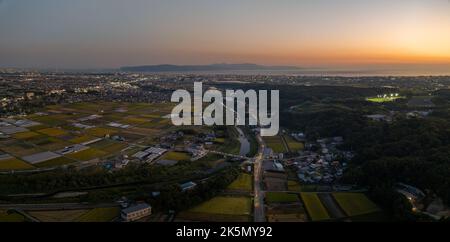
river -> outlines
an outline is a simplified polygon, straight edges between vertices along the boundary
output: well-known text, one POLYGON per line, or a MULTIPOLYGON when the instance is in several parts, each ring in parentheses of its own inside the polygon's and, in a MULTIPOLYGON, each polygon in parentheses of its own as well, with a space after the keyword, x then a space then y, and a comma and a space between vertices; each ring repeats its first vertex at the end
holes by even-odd
POLYGON ((238 131, 239 135, 238 139, 241 145, 240 147, 240 151, 239 155, 244 156, 246 156, 250 151, 250 143, 244 133, 239 127, 235 126, 236 130, 238 131))

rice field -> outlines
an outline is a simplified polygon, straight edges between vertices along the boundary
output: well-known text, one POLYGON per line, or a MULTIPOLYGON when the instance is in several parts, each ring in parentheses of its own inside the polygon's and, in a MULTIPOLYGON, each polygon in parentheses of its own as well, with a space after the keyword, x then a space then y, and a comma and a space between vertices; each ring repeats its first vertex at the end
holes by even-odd
MULTIPOLYGON (((138 142, 143 145, 153 145, 157 136, 168 131, 164 129, 170 126, 170 119, 162 118, 170 112, 174 104, 170 103, 157 104, 149 103, 89 102, 60 105, 49 105, 39 113, 27 115, 27 119, 39 122, 39 125, 24 129, 17 133, 13 134, 11 138, 1 140, 0 145, 1 151, 17 158, 5 159, 0 162, 0 171, 32 169, 61 166, 80 161, 86 161, 98 158, 104 158, 128 147, 128 142, 138 142), (79 144, 109 135, 117 135, 125 138, 126 142, 121 142, 110 140, 105 140, 91 144, 89 149, 69 154, 50 160, 44 160, 34 165, 24 161, 22 157, 30 157, 47 152, 54 152, 75 144, 79 144), (109 122, 127 123, 133 126, 127 129, 120 129, 107 126, 109 122), (73 126, 74 122, 95 127, 86 129, 73 126), (92 115, 99 115, 94 119, 81 119, 92 115)), ((162 158, 169 160, 190 160, 190 154, 182 152, 169 152, 162 158)))
POLYGON ((288 181, 288 190, 291 191, 299 192, 302 191, 302 188, 299 182, 295 181, 288 181))
POLYGON ((25 219, 22 215, 15 213, 10 213, 10 214, 5 210, 0 210, 0 222, 24 222, 25 220, 25 219))
POLYGON ((87 135, 84 135, 80 136, 73 138, 69 140, 71 143, 78 144, 92 140, 96 139, 95 137, 87 135))
POLYGON ((54 159, 53 159, 35 164, 35 166, 40 168, 51 167, 61 166, 70 164, 75 162, 74 160, 64 157, 59 157, 54 159))
POLYGON ((301 151, 304 149, 304 144, 301 142, 299 142, 290 137, 291 136, 284 135, 283 137, 286 142, 288 146, 290 151, 292 152, 296 152, 301 151))
POLYGON ((318 221, 330 219, 330 217, 327 211, 321 202, 319 198, 316 193, 301 193, 301 197, 309 215, 312 221, 318 221))
POLYGON ((22 170, 26 170, 35 168, 35 167, 28 163, 24 161, 20 160, 16 158, 9 158, 11 159, 0 160, 0 171, 22 170))
POLYGON ((163 155, 161 159, 166 160, 184 161, 188 161, 192 158, 191 157, 189 154, 184 152, 180 152, 170 151, 163 155))
POLYGON ((59 128, 47 128, 45 129, 37 130, 37 132, 38 132, 45 135, 53 137, 63 136, 67 134, 68 133, 64 130, 59 128))
POLYGON ((70 158, 75 160, 84 161, 91 160, 96 158, 100 158, 106 155, 107 153, 103 151, 91 148, 78 152, 69 154, 66 156, 70 158))
POLYGON ((90 210, 79 217, 75 219, 75 221, 80 222, 109 222, 113 220, 119 216, 120 214, 120 209, 117 207, 109 207, 107 208, 97 208, 90 210))
POLYGON ((95 136, 98 137, 104 137, 106 135, 111 135, 116 133, 118 132, 114 129, 100 127, 96 127, 94 128, 89 129, 85 132, 89 135, 95 136))
POLYGON ((265 199, 266 197, 266 202, 270 204, 271 203, 291 203, 298 202, 300 201, 298 195, 296 194, 287 193, 283 192, 266 192, 265 199))
POLYGON ((202 213, 216 214, 235 215, 250 215, 252 207, 252 202, 250 198, 246 197, 231 197, 219 196, 211 199, 187 211, 189 212, 202 213))
POLYGON ((252 175, 245 173, 241 173, 236 180, 231 183, 228 187, 227 189, 232 190, 236 190, 251 191, 253 187, 252 186, 253 183, 252 182, 253 178, 252 175))
POLYGON ((35 132, 29 131, 26 132, 24 132, 13 134, 12 137, 16 139, 27 139, 41 135, 35 132))
POLYGON ((84 214, 88 212, 88 210, 58 210, 56 211, 28 211, 27 213, 42 222, 72 222, 83 215, 84 214))
POLYGON ((379 207, 366 197, 368 196, 361 193, 332 193, 335 199, 348 216, 355 216, 360 215, 367 214, 380 211, 379 207))
POLYGON ((270 137, 263 137, 263 139, 266 144, 273 152, 278 153, 282 153, 286 152, 286 150, 282 140, 280 136, 272 136, 270 137))

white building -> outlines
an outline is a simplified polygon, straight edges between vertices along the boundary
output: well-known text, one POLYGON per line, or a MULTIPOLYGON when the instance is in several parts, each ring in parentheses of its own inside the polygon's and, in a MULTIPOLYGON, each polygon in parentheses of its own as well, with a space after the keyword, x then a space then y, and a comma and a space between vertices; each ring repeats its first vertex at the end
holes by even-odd
POLYGON ((124 209, 121 211, 121 218, 125 221, 129 222, 138 220, 147 216, 150 216, 151 214, 151 207, 149 204, 145 203, 141 203, 124 209))

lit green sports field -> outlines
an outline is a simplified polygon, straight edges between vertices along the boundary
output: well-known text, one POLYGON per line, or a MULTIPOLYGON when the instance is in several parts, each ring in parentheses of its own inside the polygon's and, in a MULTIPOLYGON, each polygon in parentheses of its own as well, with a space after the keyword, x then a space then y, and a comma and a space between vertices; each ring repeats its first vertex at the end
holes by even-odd
POLYGON ((396 96, 392 97, 388 96, 386 97, 378 97, 366 98, 367 101, 372 102, 379 103, 390 102, 394 101, 398 99, 402 99, 406 97, 396 96))

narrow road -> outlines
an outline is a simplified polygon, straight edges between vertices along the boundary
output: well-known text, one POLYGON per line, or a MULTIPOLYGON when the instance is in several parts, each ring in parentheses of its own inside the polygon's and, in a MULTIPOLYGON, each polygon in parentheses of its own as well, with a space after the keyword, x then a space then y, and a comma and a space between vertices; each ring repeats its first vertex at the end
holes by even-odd
POLYGON ((31 210, 35 211, 44 210, 63 210, 86 209, 98 208, 107 207, 115 207, 119 205, 116 203, 91 204, 85 203, 49 203, 47 204, 0 204, 0 209, 6 210, 10 209, 14 209, 19 211, 24 210, 31 210))
POLYGON ((259 146, 258 154, 255 158, 254 167, 254 222, 266 222, 264 203, 264 192, 262 188, 263 165, 262 165, 264 158, 264 150, 265 148, 264 143, 260 135, 256 136, 259 146))

